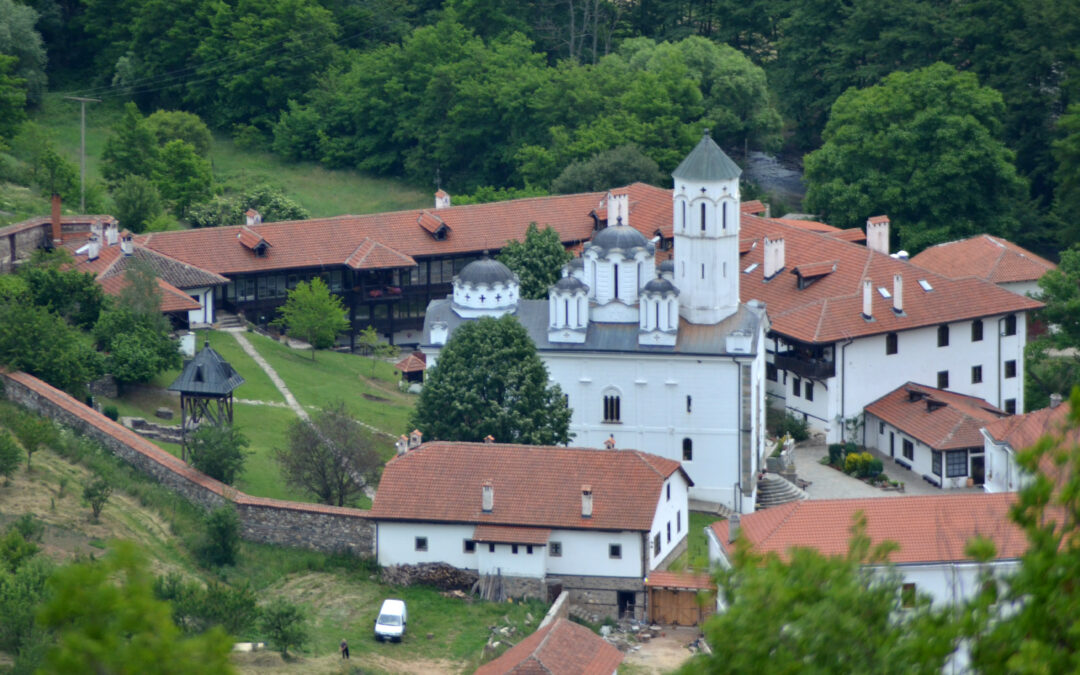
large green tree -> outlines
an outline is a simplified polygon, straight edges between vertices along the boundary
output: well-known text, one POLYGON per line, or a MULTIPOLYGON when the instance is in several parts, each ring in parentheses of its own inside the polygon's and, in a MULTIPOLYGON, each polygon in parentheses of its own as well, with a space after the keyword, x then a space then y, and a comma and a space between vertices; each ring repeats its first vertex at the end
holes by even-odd
POLYGON ((561 276, 561 269, 574 257, 562 243, 557 232, 548 225, 542 232, 534 221, 528 225, 524 241, 511 241, 500 252, 498 259, 519 276, 522 298, 543 299, 547 297, 549 287, 557 282, 561 276))
POLYGON ((200 156, 192 144, 182 140, 176 139, 170 141, 161 149, 158 162, 153 173, 153 178, 163 199, 170 205, 175 215, 182 218, 192 205, 209 197, 213 181, 211 165, 208 160, 200 156))
POLYGON ((94 349, 88 337, 73 328, 60 317, 39 306, 16 301, 0 303, 0 362, 12 369, 25 371, 42 379, 54 386, 77 395, 84 394, 87 383, 101 376, 103 369, 102 357, 94 349))
POLYGON ((888 541, 873 547, 865 531, 865 517, 855 522, 847 555, 827 557, 811 549, 792 549, 786 562, 774 554, 762 556, 753 552, 744 540, 738 544, 733 567, 719 574, 719 592, 724 609, 708 620, 703 628, 713 653, 695 658, 681 669, 680 673, 760 673, 764 662, 773 673, 833 673, 846 672, 938 675, 955 647, 956 628, 949 610, 933 610, 929 596, 908 597, 911 606, 898 613, 902 578, 886 565, 889 552, 896 547, 888 541))
POLYGON ((458 441, 481 441, 490 434, 497 442, 542 445, 564 444, 570 441, 569 423, 571 414, 559 385, 549 383, 548 372, 528 334, 514 316, 506 315, 498 319, 487 317, 465 323, 458 327, 439 355, 436 365, 428 370, 425 384, 410 423, 431 439, 458 441))
POLYGON ((999 116, 1003 109, 1001 95, 978 84, 974 76, 941 63, 908 73, 900 72, 888 76, 880 85, 845 92, 834 104, 821 148, 806 156, 807 208, 822 215, 825 221, 840 227, 859 227, 871 215, 889 214, 901 245, 913 253, 933 244, 986 232, 1010 237, 1017 230, 1019 209, 1026 201, 1025 188, 1012 163, 1013 155, 1002 143, 999 116))
POLYGON ((279 317, 271 323, 288 329, 289 334, 312 345, 312 359, 315 360, 315 351, 333 346, 339 334, 349 329, 349 323, 340 297, 332 294, 324 282, 319 278, 315 278, 308 282, 301 282, 293 289, 289 291, 286 303, 278 308, 279 317))
POLYGON ((17 61, 15 57, 0 54, 0 143, 6 144, 10 142, 25 118, 26 96, 25 80, 12 74, 17 61))
POLYGON ((126 178, 133 175, 152 178, 158 163, 159 149, 154 131, 150 128, 134 103, 126 103, 122 117, 113 127, 110 135, 106 140, 102 156, 102 174, 111 186, 117 186, 126 178))
POLYGON ((190 435, 188 446, 191 463, 195 468, 213 478, 229 485, 233 484, 242 472, 247 456, 252 453, 245 451, 250 441, 235 427, 228 424, 219 425, 205 424, 190 435))
POLYGON ((45 69, 47 57, 44 44, 36 26, 39 16, 37 11, 23 3, 12 0, 0 0, 0 54, 16 57, 13 74, 25 82, 27 101, 34 106, 40 104, 45 91, 47 79, 45 69))

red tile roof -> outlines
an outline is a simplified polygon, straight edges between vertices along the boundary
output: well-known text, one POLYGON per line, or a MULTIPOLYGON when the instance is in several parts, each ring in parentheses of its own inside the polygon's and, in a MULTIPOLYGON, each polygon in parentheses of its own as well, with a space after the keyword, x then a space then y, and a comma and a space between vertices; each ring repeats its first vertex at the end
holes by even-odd
POLYGON ((808 231, 819 232, 838 233, 844 231, 833 226, 815 221, 792 218, 770 218, 768 220, 808 231))
POLYGON ((386 520, 438 521, 527 527, 649 531, 665 479, 682 470, 678 462, 634 450, 599 450, 580 448, 434 441, 391 460, 384 469, 372 510, 374 518, 386 520), (582 517, 581 485, 592 485, 593 509, 591 518, 582 517), (481 486, 490 479, 494 488, 493 511, 483 512, 481 486))
POLYGON ((764 215, 767 209, 765 205, 759 200, 752 200, 750 201, 744 201, 740 203, 740 209, 741 213, 746 213, 756 215, 764 215))
POLYGON ((1032 310, 1043 306, 1038 302, 974 278, 951 280, 911 264, 837 238, 786 224, 782 221, 742 215, 742 249, 749 239, 759 243, 744 254, 740 263, 743 270, 756 261, 758 268, 739 277, 742 301, 757 299, 765 302, 773 331, 806 342, 832 342, 849 338, 903 330, 953 321, 1032 310), (785 238, 785 266, 789 269, 808 263, 837 260, 837 270, 800 291, 795 274, 780 274, 767 281, 763 281, 763 244, 759 241, 766 236, 785 238), (862 281, 868 279, 876 286, 892 291, 894 273, 902 276, 904 288, 904 312, 898 316, 892 310, 892 300, 883 298, 875 289, 872 295, 873 321, 862 318, 862 281), (928 280, 934 290, 925 292, 917 282, 921 279, 928 280))
MULTIPOLYGON (((183 291, 158 278, 157 283, 161 296, 160 311, 168 313, 182 311, 197 310, 201 309, 201 304, 183 291)), ((99 284, 106 293, 113 296, 118 296, 129 283, 126 277, 117 275, 97 280, 99 284)))
POLYGON ((254 250, 261 244, 267 246, 271 246, 261 235, 253 230, 249 226, 245 225, 239 227, 237 234, 237 238, 241 244, 246 248, 254 250))
POLYGON ((1024 414, 1011 416, 985 425, 986 433, 997 442, 1007 444, 1016 451, 1021 451, 1032 446, 1045 434, 1061 434, 1068 417, 1071 406, 1067 403, 1062 403, 1056 407, 1043 409, 1024 414))
POLYGON ((1057 268, 1053 263, 1004 239, 988 235, 980 235, 966 239, 937 245, 926 249, 911 259, 912 263, 950 278, 974 277, 995 283, 1035 281, 1048 271, 1057 268))
POLYGON ((984 439, 980 431, 983 426, 1007 416, 1005 412, 982 399, 929 387, 909 382, 878 399, 865 407, 865 411, 912 436, 933 449, 941 450, 980 447, 984 446, 984 439))
POLYGON ((828 261, 826 262, 810 263, 802 264, 793 268, 792 273, 805 278, 813 278, 823 276, 836 271, 837 261, 828 261))
MULTIPOLYGON (((969 494, 835 500, 802 500, 740 517, 740 531, 758 553, 772 553, 786 559, 791 548, 809 548, 830 556, 847 554, 855 513, 862 512, 867 522, 867 534, 874 544, 889 540, 899 545, 888 559, 896 564, 969 561, 964 549, 968 541, 976 535, 981 535, 996 543, 997 559, 1017 559, 1028 548, 1025 534, 1009 517, 1010 508, 1017 498, 1013 493, 969 494)), ((729 521, 714 522, 711 526, 726 554, 734 551, 728 535, 729 521)))
POLYGON ((716 583, 709 574, 665 571, 655 571, 650 573, 645 582, 647 587, 705 590, 716 590, 716 583))
POLYGON ((866 240, 866 234, 861 228, 850 228, 830 233, 832 237, 845 241, 856 243, 865 244, 866 240))
POLYGON ((520 544, 526 544, 547 545, 552 530, 545 528, 535 528, 494 525, 476 525, 472 538, 478 542, 486 542, 520 544))
POLYGON ((401 372, 408 373, 422 371, 426 370, 426 362, 422 354, 419 356, 415 353, 411 353, 395 364, 395 368, 401 372))
POLYGON ((530 635, 496 659, 475 670, 476 675, 612 675, 622 662, 623 656, 618 649, 585 627, 564 619, 560 618, 530 635))

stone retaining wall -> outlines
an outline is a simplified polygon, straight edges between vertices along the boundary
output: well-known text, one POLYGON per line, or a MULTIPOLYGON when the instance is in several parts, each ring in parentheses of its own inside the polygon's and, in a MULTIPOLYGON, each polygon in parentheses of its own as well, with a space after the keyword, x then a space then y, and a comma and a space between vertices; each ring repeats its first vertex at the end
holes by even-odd
POLYGON ((305 548, 326 552, 344 552, 368 556, 373 555, 375 526, 367 511, 356 509, 254 497, 245 494, 197 471, 134 432, 111 420, 65 393, 25 373, 0 372, 5 397, 25 408, 98 441, 112 453, 190 501, 206 509, 212 509, 231 502, 237 510, 244 538, 256 542, 305 548))
POLYGON ((644 580, 637 578, 559 575, 547 577, 546 582, 549 587, 558 585, 569 595, 570 613, 593 622, 598 622, 607 617, 618 618, 618 592, 634 592, 635 617, 644 619, 645 601, 644 580))

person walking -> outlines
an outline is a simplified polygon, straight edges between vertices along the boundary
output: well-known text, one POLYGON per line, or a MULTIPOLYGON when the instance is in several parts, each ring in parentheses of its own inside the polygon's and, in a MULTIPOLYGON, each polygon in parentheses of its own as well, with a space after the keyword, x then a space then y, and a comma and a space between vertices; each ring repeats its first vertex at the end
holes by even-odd
POLYGON ((346 640, 343 638, 340 643, 340 647, 341 655, 343 659, 349 659, 349 648, 346 640))

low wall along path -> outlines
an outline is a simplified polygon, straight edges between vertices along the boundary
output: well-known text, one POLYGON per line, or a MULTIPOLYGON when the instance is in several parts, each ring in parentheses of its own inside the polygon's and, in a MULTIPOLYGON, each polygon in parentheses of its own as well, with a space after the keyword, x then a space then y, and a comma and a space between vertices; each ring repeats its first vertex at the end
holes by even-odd
POLYGON ((111 452, 188 500, 209 510, 232 502, 240 519, 242 536, 249 541, 310 549, 332 553, 344 552, 359 555, 372 555, 374 551, 374 524, 366 510, 255 497, 250 496, 201 473, 132 431, 109 419, 65 393, 26 373, 0 371, 0 378, 6 398, 57 423, 77 431, 99 442, 111 452))

